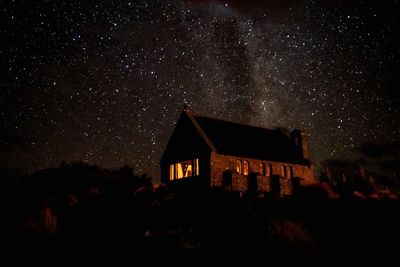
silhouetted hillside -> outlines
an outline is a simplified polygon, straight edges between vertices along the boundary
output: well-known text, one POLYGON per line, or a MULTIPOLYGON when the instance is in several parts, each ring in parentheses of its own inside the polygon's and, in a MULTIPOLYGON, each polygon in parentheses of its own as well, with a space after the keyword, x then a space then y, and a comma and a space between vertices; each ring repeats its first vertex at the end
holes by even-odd
POLYGON ((398 226, 400 222, 397 215, 400 206, 398 201, 349 199, 345 200, 332 200, 326 195, 304 191, 303 195, 290 199, 275 199, 269 196, 258 198, 250 195, 245 196, 216 189, 199 192, 174 192, 173 188, 160 187, 156 190, 152 188, 149 177, 137 175, 127 166, 117 170, 109 170, 81 163, 73 163, 53 169, 43 170, 24 177, 10 177, 4 182, 7 190, 3 188, 2 203, 1 242, 6 251, 22 255, 33 251, 37 258, 76 259, 81 257, 92 262, 107 259, 124 262, 143 262, 147 265, 156 265, 160 262, 168 266, 192 266, 242 264, 246 266, 270 262, 295 263, 367 262, 372 259, 387 262, 396 258, 397 243, 400 237, 398 226))

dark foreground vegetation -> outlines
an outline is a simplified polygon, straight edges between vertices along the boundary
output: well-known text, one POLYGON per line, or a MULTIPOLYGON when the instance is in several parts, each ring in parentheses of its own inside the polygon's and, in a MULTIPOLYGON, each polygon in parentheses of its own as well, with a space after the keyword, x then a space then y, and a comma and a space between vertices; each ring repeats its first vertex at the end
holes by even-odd
MULTIPOLYGON (((322 193, 288 199, 277 199, 267 196, 261 198, 216 190, 197 192, 175 192, 170 188, 163 187, 153 188, 150 177, 134 175, 132 168, 126 167, 116 170, 107 170, 79 163, 41 171, 25 177, 13 177, 3 173, 1 191, 1 245, 3 255, 11 257, 13 262, 21 260, 44 262, 48 260, 58 265, 66 260, 78 264, 83 261, 100 262, 107 260, 141 266, 159 265, 168 266, 213 266, 217 264, 252 266, 268 266, 271 262, 290 263, 317 263, 322 264, 355 262, 360 264, 375 261, 380 263, 397 261, 399 252, 400 220, 398 215, 400 204, 398 200, 367 200, 363 199, 329 200, 322 193)), ((6 257, 1 257, 1 261, 6 261, 6 257)))

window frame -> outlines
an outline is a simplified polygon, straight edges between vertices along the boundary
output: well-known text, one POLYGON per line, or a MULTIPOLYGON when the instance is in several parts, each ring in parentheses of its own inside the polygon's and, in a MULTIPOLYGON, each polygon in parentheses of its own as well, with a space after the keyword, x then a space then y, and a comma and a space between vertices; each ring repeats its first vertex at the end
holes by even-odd
MULTIPOLYGON (((176 180, 193 177, 198 176, 200 175, 199 160, 199 158, 195 158, 190 160, 185 160, 172 163, 169 164, 169 181, 176 180), (187 163, 190 162, 191 170, 191 175, 188 175, 186 177, 184 172, 183 174, 183 168, 182 171, 182 177, 178 177, 178 165, 181 164, 187 163)), ((186 173, 188 171, 187 169, 186 173)))

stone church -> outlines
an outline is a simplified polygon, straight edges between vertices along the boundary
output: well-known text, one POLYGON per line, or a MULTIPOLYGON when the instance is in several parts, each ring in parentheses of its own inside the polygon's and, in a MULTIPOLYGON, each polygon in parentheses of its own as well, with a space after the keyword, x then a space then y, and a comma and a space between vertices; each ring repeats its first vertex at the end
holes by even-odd
POLYGON ((315 182, 312 164, 308 159, 308 149, 306 135, 300 130, 293 130, 290 134, 281 129, 270 129, 234 123, 217 119, 194 115, 190 109, 185 106, 160 161, 161 169, 161 182, 173 186, 190 187, 194 189, 217 187, 227 190, 239 192, 270 193, 277 197, 292 195, 302 185, 310 184, 315 182))

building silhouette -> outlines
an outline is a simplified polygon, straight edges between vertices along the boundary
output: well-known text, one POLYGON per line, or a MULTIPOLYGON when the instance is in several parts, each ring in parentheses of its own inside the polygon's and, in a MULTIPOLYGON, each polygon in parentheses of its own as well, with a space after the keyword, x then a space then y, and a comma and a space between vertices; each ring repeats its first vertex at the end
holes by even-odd
POLYGON ((292 195, 302 185, 311 184, 315 182, 313 167, 308 158, 308 151, 307 138, 302 130, 293 130, 290 134, 281 129, 270 129, 234 123, 217 119, 194 115, 189 108, 185 106, 160 161, 161 169, 161 182, 172 186, 196 189, 207 188, 222 188, 226 190, 239 192, 270 193, 277 197, 292 195))

